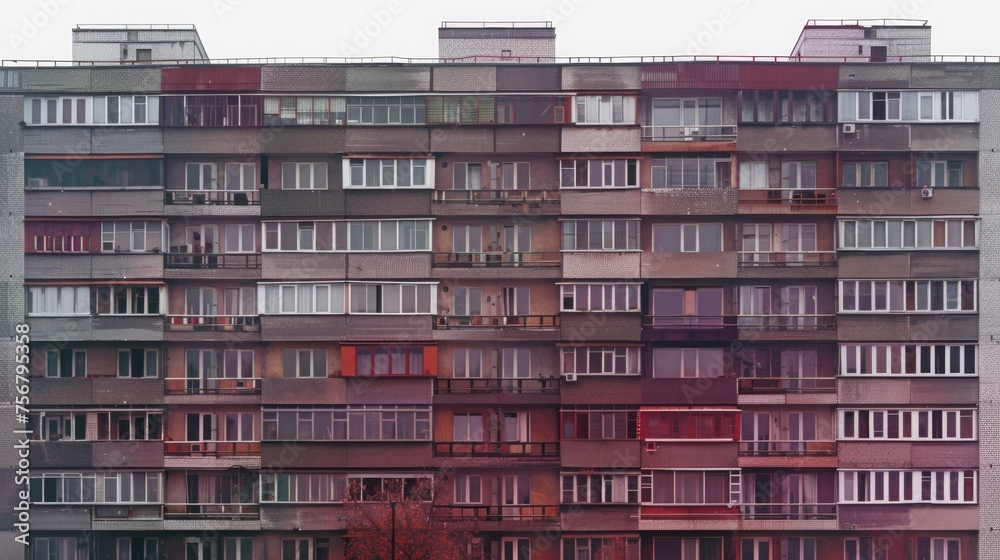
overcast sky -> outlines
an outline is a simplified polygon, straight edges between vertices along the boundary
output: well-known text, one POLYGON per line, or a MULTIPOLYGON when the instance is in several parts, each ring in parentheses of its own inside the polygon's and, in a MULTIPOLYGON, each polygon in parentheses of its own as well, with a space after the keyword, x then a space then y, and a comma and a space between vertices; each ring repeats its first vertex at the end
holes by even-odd
POLYGON ((804 22, 811 18, 925 18, 933 27, 933 54, 1000 55, 996 26, 984 3, 967 0, 837 0, 819 3, 806 0, 705 0, 677 2, 670 0, 438 0, 162 0, 5 0, 0 47, 1 59, 71 59, 71 27, 81 23, 194 23, 211 58, 323 56, 378 56, 433 57, 437 56, 436 29, 442 21, 551 20, 557 28, 557 56, 603 56, 701 54, 722 55, 789 55, 804 22))

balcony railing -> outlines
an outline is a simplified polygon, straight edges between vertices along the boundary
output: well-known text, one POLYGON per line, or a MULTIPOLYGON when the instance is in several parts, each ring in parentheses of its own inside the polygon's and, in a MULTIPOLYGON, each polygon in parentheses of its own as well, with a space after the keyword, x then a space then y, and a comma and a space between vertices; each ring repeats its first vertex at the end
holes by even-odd
POLYGON ((468 267, 504 268, 542 266, 559 266, 561 262, 561 252, 507 252, 492 251, 488 252, 440 253, 433 253, 433 267, 463 268, 468 267))
POLYGON ((501 456, 528 457, 559 457, 559 442, 481 442, 455 441, 453 442, 435 442, 434 453, 438 456, 461 457, 497 457, 501 456))
POLYGON ((737 325, 736 316, 728 315, 721 316, 717 315, 648 315, 643 318, 643 326, 661 329, 679 329, 683 330, 694 329, 712 329, 731 328, 737 325))
POLYGON ((739 251, 739 265, 744 266, 816 266, 831 265, 836 263, 836 251, 786 251, 776 252, 754 251, 739 251))
POLYGON ((560 326, 560 315, 513 315, 509 316, 451 315, 439 315, 435 323, 435 329, 442 330, 456 328, 507 328, 536 329, 550 329, 560 326))
POLYGON ((823 330, 835 328, 836 322, 836 315, 832 314, 769 314, 765 315, 738 315, 738 326, 742 328, 760 328, 770 330, 790 331, 803 330, 823 330))
POLYGON ((833 520, 837 518, 837 504, 833 503, 753 503, 739 505, 742 519, 775 520, 833 520))
POLYGON ((739 454, 743 456, 769 457, 774 456, 832 456, 837 454, 836 441, 804 440, 769 440, 765 441, 739 441, 739 454))
POLYGON ((739 189, 738 194, 738 202, 743 204, 790 205, 794 207, 801 206, 824 206, 836 208, 837 202, 837 188, 817 188, 805 189, 783 188, 768 188, 766 189, 739 189))
POLYGON ((501 393, 536 394, 559 393, 560 377, 550 377, 548 378, 509 379, 485 378, 439 378, 435 380, 435 394, 501 393))
POLYGON ((165 190, 165 204, 216 205, 260 205, 259 190, 165 190))
POLYGON ((734 142, 737 137, 737 127, 733 125, 680 126, 674 125, 664 125, 650 126, 642 126, 642 140, 649 141, 711 141, 734 142))
POLYGON ((800 378, 785 378, 775 377, 771 378, 745 377, 739 379, 739 392, 744 394, 751 393, 796 393, 819 392, 831 392, 836 390, 836 378, 830 377, 800 378))
POLYGON ((255 519, 259 517, 260 509, 259 504, 253 503, 173 503, 164 505, 164 513, 167 518, 214 518, 237 519, 255 519))
POLYGON ((433 199, 435 203, 526 203, 559 204, 559 191, 555 190, 435 190, 433 199))
POLYGON ((261 265, 261 253, 231 254, 182 252, 173 252, 164 255, 164 267, 170 269, 259 269, 261 265))
POLYGON ((165 330, 174 332, 183 331, 209 331, 232 332, 255 332, 260 330, 260 317, 255 315, 167 315, 165 325, 165 330))
POLYGON ((210 378, 206 379, 198 378, 166 378, 165 383, 165 393, 169 394, 204 395, 202 394, 221 395, 260 394, 261 390, 261 378, 210 378))
POLYGON ((479 520, 484 521, 494 521, 507 520, 511 521, 544 519, 549 518, 558 518, 560 511, 560 505, 510 505, 500 506, 455 505, 435 507, 435 517, 458 518, 469 521, 479 520))
POLYGON ((166 440, 164 444, 164 455, 204 456, 233 456, 260 455, 260 441, 174 441, 166 440))

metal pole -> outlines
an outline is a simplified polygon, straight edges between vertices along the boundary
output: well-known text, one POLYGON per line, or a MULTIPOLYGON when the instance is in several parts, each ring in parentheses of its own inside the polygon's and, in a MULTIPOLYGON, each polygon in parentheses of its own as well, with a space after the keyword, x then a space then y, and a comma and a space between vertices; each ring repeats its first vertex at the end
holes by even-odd
POLYGON ((390 502, 391 508, 391 551, 390 560, 396 560, 396 508, 397 502, 392 501, 390 502))

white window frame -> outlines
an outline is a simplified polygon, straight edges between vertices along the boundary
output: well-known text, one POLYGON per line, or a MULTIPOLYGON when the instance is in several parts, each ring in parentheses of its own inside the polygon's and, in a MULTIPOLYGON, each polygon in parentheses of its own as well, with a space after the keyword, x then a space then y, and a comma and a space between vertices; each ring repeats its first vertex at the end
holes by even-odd
POLYGON ((609 284, 597 283, 565 283, 560 285, 561 301, 561 311, 566 312, 640 312, 640 292, 642 284, 622 283, 609 284), (595 308, 590 305, 594 298, 598 298, 598 304, 595 308), (607 306, 609 297, 612 305, 607 306))
POLYGON ((600 505, 607 504, 639 504, 639 472, 622 473, 615 472, 569 473, 563 472, 560 476, 562 504, 600 505), (631 500, 629 494, 634 494, 631 500), (599 476, 599 480, 594 479, 599 476))
POLYGON ((256 253, 256 224, 225 224, 225 254, 249 254, 256 253), (246 241, 246 235, 249 231, 249 247, 244 246, 246 241), (234 237, 231 233, 235 233, 234 237))
POLYGON ((279 472, 260 472, 259 494, 261 503, 342 503, 344 491, 347 487, 347 475, 339 473, 279 472), (287 486, 287 499, 279 499, 281 495, 278 488, 283 484, 287 486), (329 496, 327 500, 320 499, 325 494, 329 496))
POLYGON ((437 282, 392 282, 388 283, 368 282, 348 282, 348 313, 356 315, 437 315, 437 282), (413 311, 404 311, 404 303, 408 295, 413 297, 413 311), (385 311, 390 302, 397 311, 385 311), (357 305, 363 297, 364 306, 357 305), (370 305, 374 300, 374 309, 369 309, 370 305), (420 300, 425 300, 423 306, 420 300))
POLYGON ((328 164, 324 162, 302 161, 286 161, 281 163, 281 178, 282 190, 329 190, 328 164), (293 177, 292 184, 286 184, 286 177, 293 177), (307 182, 305 175, 307 169, 309 174, 307 182))
POLYGON ((695 253, 704 252, 722 252, 724 247, 723 228, 723 223, 653 223, 650 249, 654 252, 661 252, 668 253, 677 252, 686 253, 691 252, 695 253), (658 236, 672 237, 669 228, 678 228, 675 235, 680 248, 679 251, 656 251, 658 236), (718 228, 717 234, 718 248, 702 248, 702 230, 710 227, 718 228))
POLYGON ((838 91, 838 122, 979 122, 979 104, 978 91, 900 91, 884 90, 866 91, 838 91), (874 119, 874 99, 880 95, 886 100, 885 119, 874 119), (892 109, 890 100, 896 100, 896 109, 892 109))
POLYGON ((51 378, 72 377, 87 377, 87 349, 47 349, 44 356, 45 377, 51 378), (70 352, 70 370, 69 375, 63 375, 62 366, 62 352, 70 352), (54 372, 50 366, 53 362, 52 356, 55 356, 54 363, 55 367, 54 372), (82 355, 82 372, 78 360, 82 355))
POLYGON ((974 469, 882 469, 878 470, 856 469, 838 469, 839 504, 929 503, 978 504, 978 471, 974 469), (965 492, 965 481, 972 476, 972 496, 967 496, 965 492), (897 484, 898 499, 891 499, 890 487, 893 483, 897 484), (923 483, 927 479, 930 483, 930 496, 923 496, 923 483), (951 493, 957 488, 957 496, 951 493), (862 477, 868 482, 862 484, 862 477), (937 496, 942 493, 943 499, 937 496), (959 477, 954 482, 953 477, 959 477))
POLYGON ((639 188, 639 177, 640 169, 639 160, 635 158, 607 159, 566 159, 560 160, 560 189, 628 189, 639 188), (578 184, 577 180, 581 165, 583 166, 587 177, 586 184, 578 184), (599 168, 599 176, 595 177, 593 172, 595 165, 599 168), (631 173, 634 177, 634 182, 630 183, 628 178, 631 173), (624 162, 621 170, 616 162, 624 162), (619 172, 625 173, 623 177, 619 177, 619 172), (566 177, 572 177, 572 181, 567 181, 566 177))
POLYGON ((257 189, 258 181, 255 162, 227 162, 224 164, 225 190, 230 191, 251 191, 257 189), (235 184, 230 184, 230 178, 236 179, 235 184))
POLYGON ((161 252, 164 246, 163 241, 168 235, 166 223, 162 221, 140 221, 105 221, 101 223, 101 252, 106 253, 138 253, 161 252), (121 248, 116 242, 118 235, 127 235, 128 244, 126 248, 121 248), (158 238, 159 245, 154 244, 158 238))
POLYGON ((346 282, 313 282, 283 283, 262 282, 257 284, 257 310, 259 315, 341 315, 345 313, 345 304, 348 294, 346 282), (308 304, 308 308, 302 307, 308 304))
POLYGON ((978 441, 978 418, 976 409, 859 409, 851 408, 837 410, 837 439, 846 441, 978 441), (971 436, 962 437, 962 421, 971 424, 971 436), (890 433, 890 425, 894 419, 897 434, 894 438, 890 433), (935 430, 939 430, 942 437, 934 437, 935 430), (861 434, 861 427, 867 428, 867 434, 861 434), (904 436, 908 431, 910 436, 904 436))
POLYGON ((281 356, 282 370, 282 378, 325 378, 329 375, 328 358, 327 350, 323 348, 308 348, 304 349, 292 348, 283 348, 281 356), (288 352, 293 352, 295 357, 294 372, 285 371, 285 357, 288 352), (303 358, 307 358, 309 363, 304 363, 303 358), (299 375, 304 372, 305 367, 307 375, 299 375))
POLYGON ((932 280, 838 280, 838 313, 864 314, 881 313, 956 313, 978 313, 978 279, 934 279, 932 280), (973 291, 972 297, 973 309, 962 309, 962 288, 964 283, 971 283, 973 291), (931 308, 932 285, 940 284, 942 309, 931 308), (912 298, 913 308, 906 307, 912 298), (949 290, 953 291, 955 297, 949 296, 949 290), (884 288, 884 296, 878 295, 884 288), (868 293, 861 293, 864 288, 868 293), (867 309, 860 309, 863 304, 867 309), (880 304, 880 298, 885 302, 880 304), (897 308, 900 303, 903 307, 897 308))
POLYGON ((155 378, 159 378, 159 350, 154 348, 118 348, 116 354, 116 377, 155 378), (135 351, 143 351, 143 358, 144 370, 142 376, 133 376, 131 370, 131 353, 135 351), (129 371, 123 372, 121 366, 123 353, 127 353, 129 357, 125 360, 129 365, 129 371), (154 371, 150 372, 147 367, 151 358, 154 363, 154 371))
POLYGON ((464 379, 479 379, 484 377, 483 356, 483 351, 481 348, 469 347, 454 347, 452 351, 453 353, 453 378, 464 379), (473 364, 475 364, 476 375, 470 375, 473 371, 473 364))
POLYGON ((26 316, 91 316, 91 286, 40 286, 32 285, 26 287, 26 316))
POLYGON ((603 94, 599 95, 577 95, 573 106, 575 124, 598 125, 608 125, 613 124, 634 125, 636 120, 636 97, 632 95, 616 95, 603 94), (616 118, 614 110, 616 103, 619 107, 619 113, 616 118))
POLYGON ((97 295, 95 309, 97 316, 161 316, 168 308, 165 296, 166 286, 142 285, 137 286, 127 285, 97 285, 96 290, 97 295), (125 312, 118 312, 115 304, 121 290, 125 290, 126 308, 125 312), (151 300, 149 295, 153 293, 157 294, 158 300, 158 308, 155 312, 151 312, 151 300), (108 312, 102 312, 101 296, 106 292, 110 300, 107 305, 108 312), (144 305, 143 309, 134 308, 137 293, 143 294, 142 300, 144 305))
POLYGON ((159 97, 154 95, 108 95, 106 96, 94 96, 92 103, 93 124, 130 126, 141 125, 159 125, 159 97), (116 99, 115 103, 118 108, 118 113, 114 119, 109 118, 110 113, 108 111, 111 99, 116 99), (139 106, 143 106, 143 119, 138 118, 139 106))
POLYGON ((639 220, 628 219, 626 220, 569 220, 563 221, 562 238, 562 252, 634 252, 641 251, 639 236, 639 220), (591 226, 595 223, 599 224, 600 248, 590 248, 591 226), (587 248, 579 248, 580 242, 576 226, 581 223, 585 223, 587 231, 587 248), (624 228, 625 247, 621 248, 615 246, 615 234, 624 228), (567 247, 567 242, 571 237, 573 241, 573 247, 567 247))
POLYGON ((847 188, 887 188, 889 185, 889 173, 888 162, 884 161, 847 161, 842 164, 842 187, 847 188), (876 184, 880 175, 884 178, 884 184, 876 184))
POLYGON ((343 189, 433 189, 435 184, 434 177, 435 167, 433 158, 356 158, 345 157, 342 162, 343 168, 343 189), (408 162, 409 185, 398 185, 400 162, 408 162), (378 177, 377 184, 368 185, 369 165, 376 167, 378 177), (423 183, 415 183, 414 170, 423 169, 423 183), (360 167, 361 181, 359 184, 354 174, 355 168, 360 167), (391 180, 387 179, 386 173, 387 169, 391 169, 391 180))
POLYGON ((476 474, 467 474, 461 473, 454 476, 454 503, 461 505, 477 505, 483 503, 483 484, 482 475, 476 474), (478 499, 473 499, 473 489, 478 495, 478 499))
POLYGON ((213 191, 218 190, 218 167, 216 163, 212 162, 187 162, 185 165, 185 191, 213 191), (191 178, 193 177, 192 170, 197 170, 197 175, 198 179, 196 183, 192 183, 191 178), (206 177, 208 181, 206 185, 206 177))
POLYGON ((638 346, 566 346, 561 349, 560 354, 561 374, 603 376, 633 376, 642 374, 642 347, 638 346), (592 369, 594 359, 601 365, 597 370, 592 369), (581 371, 580 364, 582 360, 585 366, 581 371), (620 368, 620 364, 624 364, 624 368, 620 368))
POLYGON ((652 370, 650 374, 651 378, 670 379, 710 379, 723 377, 726 373, 724 348, 696 348, 654 347, 651 351, 651 358, 652 370), (680 375, 675 376, 669 375, 657 375, 657 355, 663 356, 664 351, 679 352, 678 371, 680 375), (707 353, 718 353, 718 360, 709 359, 707 353), (709 374, 715 365, 718 365, 717 375, 702 375, 709 374))
POLYGON ((951 217, 929 217, 913 218, 891 217, 867 218, 841 218, 838 223, 838 242, 840 250, 863 251, 933 250, 937 251, 976 250, 979 246, 979 220, 974 217, 949 216, 951 217), (937 224, 942 224, 944 235, 940 237, 937 224), (971 225, 972 240, 967 239, 970 233, 967 229, 971 225))

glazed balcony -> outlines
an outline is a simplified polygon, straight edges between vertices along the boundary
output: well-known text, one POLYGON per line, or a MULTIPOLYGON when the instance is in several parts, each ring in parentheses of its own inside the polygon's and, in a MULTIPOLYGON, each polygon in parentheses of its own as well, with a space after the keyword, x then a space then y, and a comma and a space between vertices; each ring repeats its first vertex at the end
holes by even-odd
POLYGON ((547 442, 474 442, 464 441, 442 442, 434 442, 434 454, 438 457, 500 457, 517 459, 518 458, 545 458, 558 459, 560 455, 560 445, 559 441, 547 442))
POLYGON ((164 455, 171 456, 211 457, 230 456, 260 456, 260 441, 164 441, 164 455))
POLYGON ((554 215, 560 213, 560 192, 556 190, 435 190, 433 194, 432 215, 486 215, 554 215))
POLYGON ((737 138, 737 125, 729 125, 681 126, 677 125, 663 126, 646 125, 642 127, 642 142, 649 142, 735 142, 737 138))
POLYGON ((834 214, 838 211, 837 188, 792 189, 771 188, 757 190, 744 189, 738 190, 738 213, 745 214, 834 214))
POLYGON ((255 315, 167 315, 165 322, 165 331, 173 332, 260 332, 260 317, 255 315))

